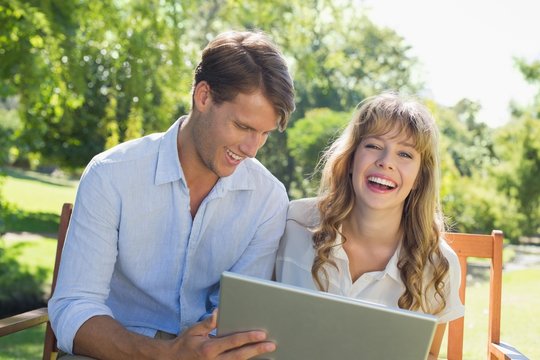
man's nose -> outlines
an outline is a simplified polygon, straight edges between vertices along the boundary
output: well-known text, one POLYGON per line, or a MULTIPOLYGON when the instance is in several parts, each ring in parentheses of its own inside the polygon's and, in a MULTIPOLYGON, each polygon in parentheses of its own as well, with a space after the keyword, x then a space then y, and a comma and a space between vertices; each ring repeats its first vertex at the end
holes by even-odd
POLYGON ((245 155, 251 158, 255 157, 259 149, 264 143, 263 135, 260 133, 254 131, 249 133, 241 144, 240 149, 243 153, 245 155))

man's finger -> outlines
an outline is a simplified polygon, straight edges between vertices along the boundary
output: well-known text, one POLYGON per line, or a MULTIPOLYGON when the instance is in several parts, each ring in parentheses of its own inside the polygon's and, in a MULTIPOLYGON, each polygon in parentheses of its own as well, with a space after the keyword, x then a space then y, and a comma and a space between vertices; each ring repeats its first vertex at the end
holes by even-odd
POLYGON ((255 345, 256 343, 260 343, 265 342, 267 336, 264 331, 248 331, 215 338, 210 339, 212 349, 218 353, 223 353, 243 347, 249 345, 255 345))
POLYGON ((195 324, 185 331, 185 335, 192 336, 207 336, 212 330, 216 328, 216 320, 213 312, 213 314, 212 315, 200 322, 195 324))
POLYGON ((254 357, 265 353, 269 353, 275 351, 276 347, 275 343, 268 341, 247 345, 227 352, 220 357, 220 360, 246 359, 250 359, 254 357))

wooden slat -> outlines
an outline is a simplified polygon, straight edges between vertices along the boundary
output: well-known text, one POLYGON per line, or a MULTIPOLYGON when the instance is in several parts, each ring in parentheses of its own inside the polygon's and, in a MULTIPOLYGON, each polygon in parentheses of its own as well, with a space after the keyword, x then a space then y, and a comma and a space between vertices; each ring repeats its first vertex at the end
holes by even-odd
POLYGON ((470 257, 493 258, 493 244, 491 235, 466 234, 456 233, 445 233, 444 235, 448 243, 460 257, 470 257))
POLYGON ((47 308, 42 308, 30 311, 10 317, 4 319, 0 319, 0 336, 4 336, 23 330, 27 329, 40 324, 44 323, 48 321, 48 317, 47 308))
POLYGON ((491 263, 490 289, 489 312, 489 343, 493 343, 498 344, 500 340, 501 307, 502 287, 502 261, 503 239, 503 234, 499 231, 492 231, 493 238, 494 254, 491 263))
POLYGON ((529 357, 526 356, 514 347, 508 344, 502 342, 499 344, 490 344, 490 349, 491 353, 495 359, 506 360, 529 360, 529 357))
POLYGON ((53 275, 53 280, 51 288, 51 297, 54 292, 56 285, 57 278, 62 254, 63 247, 65 240, 72 212, 73 205, 70 203, 64 203, 62 209, 60 220, 59 229, 57 240, 57 245, 55 261, 53 275))

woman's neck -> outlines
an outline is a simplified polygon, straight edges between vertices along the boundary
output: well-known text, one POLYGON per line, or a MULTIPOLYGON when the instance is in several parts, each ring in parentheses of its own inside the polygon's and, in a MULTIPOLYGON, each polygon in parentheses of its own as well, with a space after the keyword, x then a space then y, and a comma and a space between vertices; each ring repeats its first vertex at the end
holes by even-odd
POLYGON ((374 211, 370 209, 366 211, 359 208, 356 206, 343 223, 343 229, 344 233, 350 235, 347 237, 354 241, 362 242, 367 246, 371 245, 376 246, 397 246, 402 236, 401 221, 401 212, 395 212, 391 213, 374 211))
POLYGON ((401 225, 401 214, 389 214, 388 212, 360 211, 356 207, 342 224, 342 232, 346 239, 343 248, 349 260, 349 271, 353 284, 359 277, 368 272, 384 270, 399 245, 402 236, 401 225))

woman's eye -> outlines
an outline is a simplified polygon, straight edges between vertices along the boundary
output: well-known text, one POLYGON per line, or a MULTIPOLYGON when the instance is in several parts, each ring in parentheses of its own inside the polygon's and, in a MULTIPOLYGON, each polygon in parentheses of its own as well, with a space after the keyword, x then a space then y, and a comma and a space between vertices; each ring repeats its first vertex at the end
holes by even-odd
POLYGON ((365 145, 366 148, 371 149, 381 149, 381 147, 375 144, 374 144, 369 143, 365 145))
POLYGON ((409 153, 405 152, 401 152, 399 155, 402 157, 408 158, 412 159, 412 155, 409 153))

